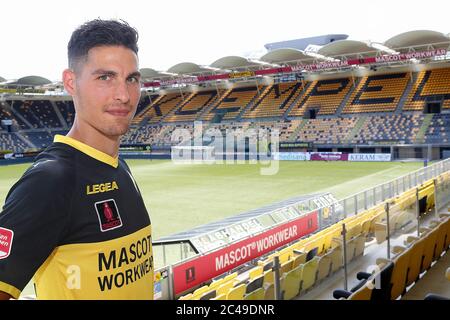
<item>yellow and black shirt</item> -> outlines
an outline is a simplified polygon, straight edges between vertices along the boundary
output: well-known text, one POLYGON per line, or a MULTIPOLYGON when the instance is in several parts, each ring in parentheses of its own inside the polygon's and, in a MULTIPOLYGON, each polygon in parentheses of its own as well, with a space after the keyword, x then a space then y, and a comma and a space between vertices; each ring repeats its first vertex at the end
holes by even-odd
POLYGON ((16 298, 34 275, 37 299, 153 299, 153 266, 151 224, 142 197, 126 163, 122 160, 110 156, 67 136, 56 135, 52 145, 39 155, 34 163, 8 193, 0 218, 0 289, 16 298))

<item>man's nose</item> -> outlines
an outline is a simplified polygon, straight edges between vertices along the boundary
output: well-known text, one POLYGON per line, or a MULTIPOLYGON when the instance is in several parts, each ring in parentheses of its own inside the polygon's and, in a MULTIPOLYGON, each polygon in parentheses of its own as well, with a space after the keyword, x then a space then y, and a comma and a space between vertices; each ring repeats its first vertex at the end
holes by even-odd
POLYGON ((128 103, 130 99, 129 89, 126 82, 120 82, 122 81, 118 82, 115 88, 115 96, 114 98, 122 103, 128 103))

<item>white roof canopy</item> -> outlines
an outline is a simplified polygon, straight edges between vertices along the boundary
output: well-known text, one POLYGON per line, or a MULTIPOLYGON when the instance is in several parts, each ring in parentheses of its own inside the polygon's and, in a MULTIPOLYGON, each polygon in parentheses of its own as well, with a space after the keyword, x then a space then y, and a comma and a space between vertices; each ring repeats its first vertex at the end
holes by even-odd
POLYGON ((214 68, 223 69, 236 69, 250 67, 260 66, 261 65, 257 63, 243 57, 237 56, 227 56, 219 59, 212 63, 210 66, 214 68))
MULTIPOLYGON (((395 36, 387 40, 384 44, 386 46, 393 49, 409 47, 421 47, 426 49, 425 45, 433 45, 434 49, 447 48, 450 44, 450 38, 442 33, 434 31, 428 30, 416 30, 402 33, 395 36)), ((399 51, 405 51, 404 49, 399 51)))
POLYGON ((211 72, 211 70, 206 68, 204 68, 197 64, 190 62, 183 62, 173 66, 167 70, 168 72, 178 74, 187 74, 196 73, 207 72, 211 72))
POLYGON ((270 63, 287 64, 296 64, 300 60, 310 60, 314 59, 311 56, 305 55, 303 51, 297 49, 289 48, 280 48, 282 49, 277 49, 269 52, 262 56, 259 60, 270 63))
POLYGON ((374 48, 369 46, 365 42, 352 40, 337 40, 339 41, 332 42, 322 47, 318 52, 321 55, 331 57, 341 56, 345 55, 346 56, 352 55, 357 56, 373 56, 378 50, 374 48))

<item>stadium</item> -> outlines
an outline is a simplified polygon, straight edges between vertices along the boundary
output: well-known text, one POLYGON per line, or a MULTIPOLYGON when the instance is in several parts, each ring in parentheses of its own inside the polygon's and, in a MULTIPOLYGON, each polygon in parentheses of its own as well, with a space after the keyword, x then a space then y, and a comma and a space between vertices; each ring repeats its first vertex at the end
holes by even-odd
MULTIPOLYGON (((221 57, 208 66, 183 61, 164 71, 142 67, 141 100, 129 131, 121 140, 120 154, 128 163, 141 189, 154 226, 153 250, 155 259, 155 300, 393 300, 397 299, 412 300, 450 298, 450 152, 450 36, 437 31, 415 30, 392 36, 381 44, 346 39, 349 35, 333 34, 267 44, 265 54, 256 59, 233 56, 221 57)), ((52 143, 54 135, 67 133, 73 123, 75 112, 73 102, 60 83, 54 83, 40 76, 29 76, 14 80, 0 79, 0 199, 3 204, 8 191, 39 153, 52 143)), ((23 293, 24 298, 34 298, 31 283, 23 293)), ((121 274, 115 274, 115 281, 120 281, 121 274)))

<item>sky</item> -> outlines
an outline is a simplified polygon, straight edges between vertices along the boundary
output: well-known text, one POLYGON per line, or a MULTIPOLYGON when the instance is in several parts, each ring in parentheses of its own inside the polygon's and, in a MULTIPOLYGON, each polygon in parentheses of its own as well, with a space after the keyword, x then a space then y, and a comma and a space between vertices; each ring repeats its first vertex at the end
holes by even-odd
POLYGON ((286 0, 166 0, 162 1, 136 0, 80 0, 74 1, 36 0, 22 0, 2 2, 0 62, 0 76, 7 79, 15 79, 30 75, 42 76, 53 81, 59 81, 63 70, 67 67, 67 43, 73 30, 86 21, 96 18, 125 20, 139 31, 139 50, 140 68, 152 68, 159 71, 165 71, 177 63, 192 62, 202 65, 209 65, 219 58, 230 55, 252 56, 264 53, 264 44, 268 43, 329 34, 346 34, 353 40, 383 42, 400 33, 415 30, 434 30, 446 34, 450 33, 450 21, 448 17, 450 1, 441 0, 425 1, 366 0, 316 1, 286 0))

